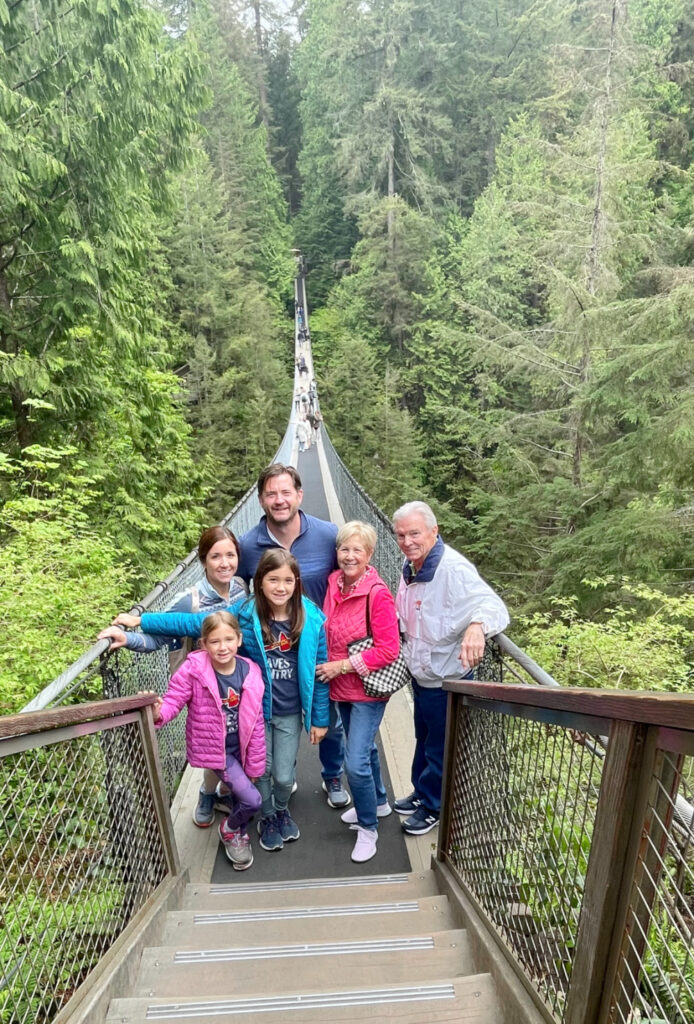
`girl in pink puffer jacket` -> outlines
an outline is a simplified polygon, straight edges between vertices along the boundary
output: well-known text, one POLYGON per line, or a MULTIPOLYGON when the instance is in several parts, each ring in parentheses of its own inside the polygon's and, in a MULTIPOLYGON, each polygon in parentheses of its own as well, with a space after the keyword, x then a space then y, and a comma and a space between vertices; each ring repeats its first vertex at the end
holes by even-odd
MULTIPOLYGON (((202 626, 201 649, 190 654, 182 666, 170 680, 166 694, 153 705, 154 722, 160 727, 174 719, 187 704, 186 739, 188 760, 191 765, 212 770, 230 789, 231 810, 227 819, 220 824, 219 833, 227 856, 236 870, 246 870, 254 860, 246 826, 261 806, 261 796, 253 783, 265 772, 266 754, 265 730, 262 707, 264 684, 260 670, 256 664, 236 654, 243 637, 237 619, 225 610, 208 615, 202 626)), ((201 799, 207 796, 209 804, 209 825, 214 821, 214 795, 201 792, 201 799)), ((196 824, 201 827, 199 802, 194 819, 196 824)))

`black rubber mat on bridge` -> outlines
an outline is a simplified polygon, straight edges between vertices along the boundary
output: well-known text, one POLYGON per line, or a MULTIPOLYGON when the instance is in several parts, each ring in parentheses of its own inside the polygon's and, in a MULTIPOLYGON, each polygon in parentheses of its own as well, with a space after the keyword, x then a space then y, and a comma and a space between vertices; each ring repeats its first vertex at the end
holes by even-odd
MULTIPOLYGON (((305 733, 301 742, 297 764, 298 791, 291 797, 290 810, 301 831, 300 840, 288 844, 279 852, 270 853, 260 848, 255 820, 250 827, 255 862, 247 872, 236 872, 228 861, 220 844, 211 879, 213 883, 291 881, 308 878, 348 877, 362 875, 409 872, 411 867, 399 816, 395 813, 380 820, 377 855, 365 864, 354 864, 349 857, 357 834, 341 821, 341 811, 331 808, 321 787, 321 769, 317 748, 311 746, 305 733)), ((329 514, 316 449, 313 445, 309 451, 300 454, 298 467, 304 492, 302 507, 305 511, 320 518, 329 519, 329 514)), ((394 797, 382 749, 379 742, 383 778, 392 803, 394 797)), ((222 819, 218 813, 216 824, 222 819)))
MULTIPOLYGON (((311 747, 305 734, 302 738, 297 765, 298 790, 290 799, 290 811, 301 831, 300 840, 287 844, 280 852, 267 852, 259 846, 256 820, 249 827, 255 859, 252 868, 243 872, 235 871, 227 859, 220 843, 211 878, 212 883, 293 881, 308 878, 323 878, 406 872, 412 871, 401 826, 401 817, 395 813, 379 820, 379 836, 376 856, 364 864, 355 864, 350 857, 356 836, 355 831, 341 821, 341 811, 331 808, 321 787, 320 763, 317 748, 311 747)), ((381 762, 384 782, 392 800, 392 789, 381 749, 381 762)), ((222 820, 218 813, 215 826, 222 820)))

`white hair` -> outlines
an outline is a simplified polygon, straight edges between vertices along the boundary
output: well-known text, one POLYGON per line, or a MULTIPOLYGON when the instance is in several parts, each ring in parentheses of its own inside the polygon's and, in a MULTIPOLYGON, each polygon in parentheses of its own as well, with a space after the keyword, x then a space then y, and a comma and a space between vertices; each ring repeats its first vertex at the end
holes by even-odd
POLYGON ((429 505, 422 501, 413 501, 403 505, 394 512, 392 518, 393 527, 395 528, 398 521, 407 517, 414 515, 420 515, 423 519, 428 528, 432 528, 437 526, 437 520, 433 511, 429 505))

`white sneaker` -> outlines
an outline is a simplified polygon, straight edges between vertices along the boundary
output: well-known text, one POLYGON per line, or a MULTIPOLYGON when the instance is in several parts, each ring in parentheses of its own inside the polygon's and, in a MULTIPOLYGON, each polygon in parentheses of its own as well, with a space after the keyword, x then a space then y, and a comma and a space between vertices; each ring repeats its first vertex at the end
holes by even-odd
POLYGON ((351 856, 352 862, 362 863, 367 861, 374 857, 377 851, 377 842, 378 834, 376 830, 365 829, 357 824, 350 827, 358 832, 356 840, 351 856))
MULTIPOLYGON (((350 808, 341 815, 341 820, 345 823, 350 825, 358 823, 358 818, 356 808, 350 808)), ((392 812, 392 808, 388 802, 377 805, 377 817, 381 818, 390 815, 392 812)))

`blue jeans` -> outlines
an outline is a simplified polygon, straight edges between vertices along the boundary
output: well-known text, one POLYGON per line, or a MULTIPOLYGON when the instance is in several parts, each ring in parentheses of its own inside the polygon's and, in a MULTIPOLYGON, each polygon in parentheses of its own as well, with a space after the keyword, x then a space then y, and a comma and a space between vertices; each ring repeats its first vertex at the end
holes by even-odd
POLYGON ((265 773, 256 783, 262 799, 261 813, 264 818, 287 808, 295 777, 295 765, 302 729, 302 714, 298 713, 284 716, 273 716, 270 721, 265 721, 265 729, 267 752, 265 773))
POLYGON ((427 688, 421 686, 413 679, 415 747, 411 776, 413 788, 425 808, 430 812, 439 815, 441 800, 446 719, 448 695, 441 687, 427 688))
POLYGON ((387 802, 387 794, 382 781, 378 751, 375 744, 375 738, 385 711, 386 701, 368 701, 346 702, 339 701, 339 709, 346 737, 345 758, 345 768, 359 824, 366 829, 378 830, 377 805, 387 802))
POLYGON ((345 755, 344 742, 344 731, 338 707, 336 702, 330 701, 330 714, 328 732, 319 744, 319 756, 322 767, 321 776, 325 780, 336 778, 341 778, 343 772, 345 755))

